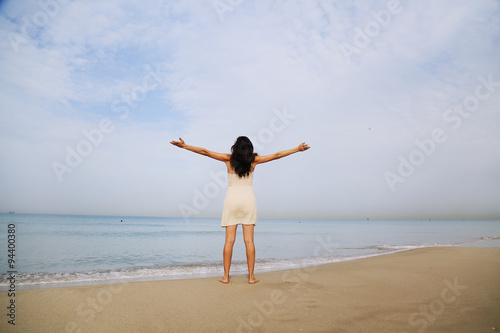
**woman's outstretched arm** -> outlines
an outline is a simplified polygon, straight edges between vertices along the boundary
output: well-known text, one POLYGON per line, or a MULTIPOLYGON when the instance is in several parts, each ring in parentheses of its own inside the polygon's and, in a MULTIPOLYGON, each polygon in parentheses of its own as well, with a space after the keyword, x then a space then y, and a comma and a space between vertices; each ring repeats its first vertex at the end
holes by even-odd
POLYGON ((270 155, 262 156, 256 156, 254 161, 256 165, 257 164, 264 163, 268 162, 288 156, 295 153, 307 150, 311 147, 304 143, 301 143, 300 145, 294 148, 278 152, 270 155))
POLYGON ((219 153, 213 152, 206 149, 205 148, 197 147, 185 144, 184 140, 181 139, 183 138, 179 138, 180 141, 178 141, 172 140, 170 143, 178 147, 183 148, 196 153, 215 159, 221 161, 226 162, 230 160, 230 156, 229 154, 219 153))

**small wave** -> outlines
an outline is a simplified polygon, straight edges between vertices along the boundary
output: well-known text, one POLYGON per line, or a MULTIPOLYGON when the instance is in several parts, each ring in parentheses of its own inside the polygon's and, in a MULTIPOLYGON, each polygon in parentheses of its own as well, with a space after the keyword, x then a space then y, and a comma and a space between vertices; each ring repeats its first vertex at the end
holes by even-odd
MULTIPOLYGON (((217 276, 223 274, 223 266, 221 262, 212 263, 162 266, 144 267, 138 267, 110 270, 100 270, 85 272, 43 273, 21 273, 15 275, 15 280, 16 286, 19 290, 26 289, 36 289, 69 286, 101 284, 108 283, 140 281, 166 280, 217 276)), ((310 257, 290 259, 273 259, 257 260, 254 270, 262 272, 277 271, 324 264, 342 261, 358 259, 367 256, 350 256, 324 257, 319 256, 315 257, 310 257)), ((247 273, 247 265, 246 261, 233 261, 231 267, 231 271, 234 275, 247 273)), ((8 274, 1 274, 0 290, 7 290, 9 285, 8 274)))
POLYGON ((456 245, 460 246, 498 246, 496 241, 500 241, 500 237, 494 236, 485 236, 483 237, 475 238, 466 240, 461 242, 456 245))
POLYGON ((433 244, 421 244, 417 245, 377 245, 365 247, 365 249, 373 249, 381 251, 403 251, 421 248, 440 246, 449 246, 451 245, 433 244))
POLYGON ((480 240, 500 240, 500 237, 481 237, 480 240))

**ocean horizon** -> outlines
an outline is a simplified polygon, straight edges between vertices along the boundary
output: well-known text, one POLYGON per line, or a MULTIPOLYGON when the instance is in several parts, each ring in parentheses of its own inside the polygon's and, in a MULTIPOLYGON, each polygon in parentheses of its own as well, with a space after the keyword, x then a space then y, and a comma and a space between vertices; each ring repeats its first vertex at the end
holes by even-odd
MULTIPOLYGON (((0 257, 1 277, 0 290, 8 290, 8 277, 15 271, 16 290, 108 283, 193 278, 219 276, 223 275, 222 256, 225 229, 220 227, 220 218, 141 217, 2 213, 0 217, 1 233, 1 247, 5 253, 0 257)), ((255 271, 257 276, 263 272, 289 269, 363 258, 430 246, 491 246, 500 247, 500 220, 327 220, 305 219, 258 219, 255 231, 256 259, 255 271)), ((242 228, 238 228, 237 240, 234 247, 231 275, 246 274, 247 270, 242 228)))

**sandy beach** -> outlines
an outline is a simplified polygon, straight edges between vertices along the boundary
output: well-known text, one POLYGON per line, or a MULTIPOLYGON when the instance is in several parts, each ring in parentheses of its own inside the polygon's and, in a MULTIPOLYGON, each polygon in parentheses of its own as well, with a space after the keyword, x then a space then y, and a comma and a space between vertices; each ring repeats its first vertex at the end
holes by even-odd
POLYGON ((241 332, 500 332, 500 248, 477 248, 441 247, 418 249, 382 256, 291 270, 257 274, 260 281, 257 285, 249 285, 244 275, 232 276, 229 285, 222 284, 215 278, 140 282, 61 288, 19 291, 15 293, 15 326, 8 323, 9 303, 12 298, 2 291, 3 318, 0 327, 1 332, 241 332))

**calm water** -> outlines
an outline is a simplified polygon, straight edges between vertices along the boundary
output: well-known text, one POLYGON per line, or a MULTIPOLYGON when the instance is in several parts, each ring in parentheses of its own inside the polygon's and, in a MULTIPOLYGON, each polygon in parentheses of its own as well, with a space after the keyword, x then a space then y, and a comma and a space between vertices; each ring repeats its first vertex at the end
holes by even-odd
MULTIPOLYGON (((131 217, 0 214, 0 266, 2 279, 0 289, 6 290, 6 276, 8 270, 8 224, 15 224, 15 270, 17 274, 16 286, 21 289, 127 281, 167 279, 222 275, 222 249, 224 238, 224 229, 220 227, 220 219, 196 219, 131 217)), ((255 231, 255 240, 257 252, 256 273, 359 258, 427 246, 500 246, 500 221, 484 221, 352 220, 271 220, 259 219, 255 231)), ((241 228, 240 226, 233 254, 232 274, 246 274, 246 260, 241 228)))

